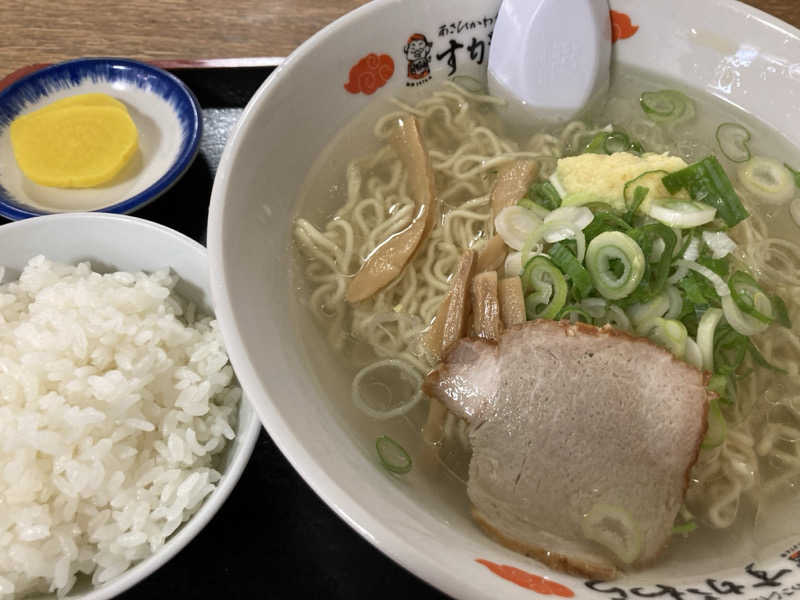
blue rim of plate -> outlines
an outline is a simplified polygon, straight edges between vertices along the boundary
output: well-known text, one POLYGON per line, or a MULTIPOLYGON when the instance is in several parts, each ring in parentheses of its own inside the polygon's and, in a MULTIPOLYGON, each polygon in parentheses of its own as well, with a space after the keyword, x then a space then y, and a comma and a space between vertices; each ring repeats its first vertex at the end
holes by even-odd
MULTIPOLYGON (((79 85, 85 79, 132 83, 138 87, 156 93, 168 102, 175 111, 181 124, 183 137, 177 157, 164 174, 146 189, 117 203, 91 212, 127 213, 148 203, 167 191, 189 167, 197 154, 202 133, 202 122, 200 105, 194 94, 182 81, 167 71, 146 63, 129 59, 94 57, 70 60, 43 68, 21 78, 0 92, 0 128, 6 127, 29 104, 47 95, 54 89, 63 89, 79 85)), ((0 185, 0 215, 13 221, 57 212, 41 211, 16 201, 6 189, 0 185)))

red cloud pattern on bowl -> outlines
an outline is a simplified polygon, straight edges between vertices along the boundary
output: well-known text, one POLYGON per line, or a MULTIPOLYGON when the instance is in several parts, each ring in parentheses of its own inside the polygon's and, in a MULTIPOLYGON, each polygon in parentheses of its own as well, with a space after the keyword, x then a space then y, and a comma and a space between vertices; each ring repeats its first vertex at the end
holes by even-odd
POLYGON ((349 80, 344 85, 345 90, 353 94, 362 93, 369 95, 373 93, 390 79, 394 72, 394 63, 391 57, 386 54, 380 54, 370 53, 357 62, 349 71, 349 80))

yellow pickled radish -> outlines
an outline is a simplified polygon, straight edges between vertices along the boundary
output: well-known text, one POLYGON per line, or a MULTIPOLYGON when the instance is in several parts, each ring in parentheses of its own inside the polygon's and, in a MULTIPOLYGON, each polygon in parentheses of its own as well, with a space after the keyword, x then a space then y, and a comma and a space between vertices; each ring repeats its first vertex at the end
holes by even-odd
POLYGON ((128 112, 110 103, 87 104, 74 101, 56 110, 45 108, 16 119, 10 125, 10 135, 13 152, 19 166, 26 177, 39 184, 55 187, 76 188, 97 186, 113 179, 134 155, 138 145, 138 132, 128 112))
POLYGON ((123 103, 109 95, 104 93, 87 93, 67 97, 50 103, 39 109, 19 118, 27 118, 34 117, 41 114, 74 106, 103 106, 114 107, 126 112, 128 111, 123 103))

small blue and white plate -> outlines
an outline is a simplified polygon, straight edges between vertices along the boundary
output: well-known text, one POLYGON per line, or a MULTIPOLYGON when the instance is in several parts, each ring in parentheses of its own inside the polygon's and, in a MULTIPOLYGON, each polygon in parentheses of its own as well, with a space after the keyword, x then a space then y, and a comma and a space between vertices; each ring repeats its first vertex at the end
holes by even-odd
POLYGON ((50 213, 77 211, 99 211, 117 213, 129 213, 150 202, 169 189, 183 175, 197 154, 202 130, 201 113, 196 97, 180 80, 162 69, 133 60, 112 58, 83 58, 49 66, 25 76, 0 92, 0 215, 13 220, 50 213), (98 187, 77 189, 58 188, 39 185, 26 178, 17 165, 10 142, 9 125, 17 116, 31 112, 62 98, 85 93, 105 93, 124 103, 138 130, 139 150, 127 166, 109 183, 98 187))

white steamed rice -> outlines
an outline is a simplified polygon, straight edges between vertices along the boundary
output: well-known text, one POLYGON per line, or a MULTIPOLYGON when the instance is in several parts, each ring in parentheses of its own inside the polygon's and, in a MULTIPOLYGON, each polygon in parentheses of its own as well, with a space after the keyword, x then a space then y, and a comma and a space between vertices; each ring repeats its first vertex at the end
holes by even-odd
POLYGON ((215 320, 194 318, 194 309, 171 293, 177 278, 169 272, 96 274, 86 262, 75 266, 60 264, 39 256, 29 262, 18 281, 0 285, 0 598, 20 597, 31 592, 68 592, 81 572, 91 576, 93 584, 104 584, 159 548, 172 533, 197 510, 220 478, 214 460, 233 436, 239 396, 215 320))

